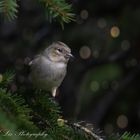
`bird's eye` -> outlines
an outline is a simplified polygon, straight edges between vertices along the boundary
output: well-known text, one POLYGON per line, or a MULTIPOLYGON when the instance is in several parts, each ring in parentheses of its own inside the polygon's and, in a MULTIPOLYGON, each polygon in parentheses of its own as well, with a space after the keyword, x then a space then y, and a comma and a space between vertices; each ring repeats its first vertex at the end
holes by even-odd
POLYGON ((60 52, 64 51, 60 48, 58 48, 56 49, 60 52))

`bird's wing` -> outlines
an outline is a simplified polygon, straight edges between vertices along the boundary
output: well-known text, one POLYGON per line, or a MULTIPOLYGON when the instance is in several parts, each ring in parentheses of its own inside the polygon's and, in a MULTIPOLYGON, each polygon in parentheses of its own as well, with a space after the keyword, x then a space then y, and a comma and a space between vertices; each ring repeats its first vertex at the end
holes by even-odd
POLYGON ((31 66, 35 63, 40 56, 41 55, 36 55, 33 60, 30 61, 28 65, 31 66))

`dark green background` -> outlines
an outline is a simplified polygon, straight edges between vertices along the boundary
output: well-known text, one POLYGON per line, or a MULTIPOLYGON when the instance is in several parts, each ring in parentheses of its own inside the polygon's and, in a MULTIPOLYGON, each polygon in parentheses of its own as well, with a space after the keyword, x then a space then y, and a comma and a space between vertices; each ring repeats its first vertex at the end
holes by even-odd
POLYGON ((18 17, 16 20, 9 22, 1 19, 0 24, 0 72, 2 73, 11 68, 16 70, 17 76, 17 84, 12 85, 15 86, 25 85, 28 73, 25 70, 25 64, 28 57, 31 58, 40 51, 52 42, 58 40, 66 43, 72 50, 73 55, 75 56, 75 60, 70 62, 68 68, 68 73, 64 81, 59 90, 59 94, 57 99, 62 109, 64 118, 74 121, 86 121, 90 123, 93 123, 96 128, 99 128, 108 134, 120 131, 140 132, 140 7, 139 0, 123 0, 125 1, 117 0, 107 0, 103 1, 99 0, 91 0, 87 1, 83 0, 70 0, 66 2, 73 4, 73 9, 76 16, 76 21, 66 25, 63 31, 58 22, 49 23, 45 17, 43 9, 33 0, 21 0, 19 3, 19 8, 18 17), (119 29, 120 33, 117 37, 113 38, 110 32, 113 26, 119 29), (89 53, 91 54, 85 59, 81 58, 80 51, 85 57, 89 53), (85 50, 81 51, 85 45, 85 50))

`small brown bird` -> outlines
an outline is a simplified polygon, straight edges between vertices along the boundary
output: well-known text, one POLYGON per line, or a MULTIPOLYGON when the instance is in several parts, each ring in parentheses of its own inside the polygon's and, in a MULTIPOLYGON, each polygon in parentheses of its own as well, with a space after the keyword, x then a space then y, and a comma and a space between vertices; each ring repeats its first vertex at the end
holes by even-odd
POLYGON ((29 64, 30 66, 31 64, 31 70, 30 77, 33 84, 37 87, 41 89, 47 90, 52 92, 52 96, 56 97, 56 91, 62 82, 66 74, 67 68, 67 64, 71 56, 72 57, 74 56, 71 54, 71 50, 67 45, 62 42, 58 41, 58 42, 53 43, 48 47, 40 54, 35 57, 29 64))

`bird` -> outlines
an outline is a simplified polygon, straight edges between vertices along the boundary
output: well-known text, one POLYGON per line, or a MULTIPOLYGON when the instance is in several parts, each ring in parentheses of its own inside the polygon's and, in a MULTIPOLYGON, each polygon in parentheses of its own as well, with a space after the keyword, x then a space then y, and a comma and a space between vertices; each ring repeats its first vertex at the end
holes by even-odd
POLYGON ((54 42, 38 55, 37 54, 33 60, 29 62, 29 64, 31 67, 30 78, 33 85, 40 89, 42 89, 51 92, 52 96, 54 97, 56 96, 56 92, 58 88, 61 84, 65 77, 67 72, 67 66, 69 59, 74 57, 71 52, 71 49, 64 43, 60 41, 56 41, 58 42, 54 42))

